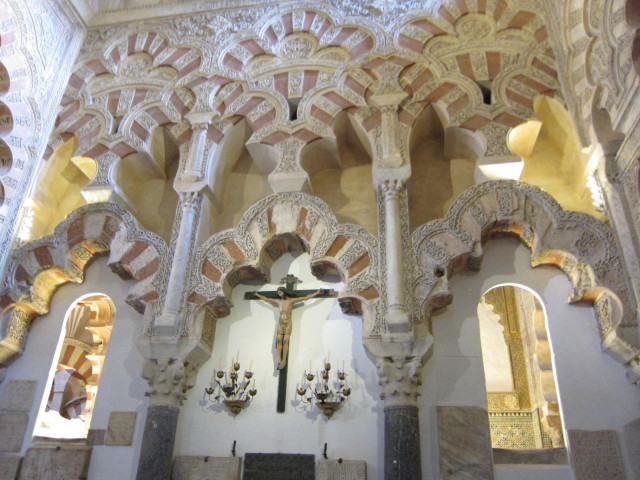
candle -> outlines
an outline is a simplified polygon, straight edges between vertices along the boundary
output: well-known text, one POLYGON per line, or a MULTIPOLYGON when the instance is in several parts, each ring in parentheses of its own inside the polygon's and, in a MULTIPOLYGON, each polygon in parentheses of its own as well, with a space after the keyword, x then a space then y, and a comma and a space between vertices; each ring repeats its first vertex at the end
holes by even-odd
POLYGON ((330 363, 330 350, 328 353, 327 359, 327 363, 330 363))
POLYGON ((237 350, 236 359, 236 363, 239 363, 239 349, 237 350))
POLYGON ((343 359, 342 371, 344 374, 345 370, 345 362, 343 359))
POLYGON ((253 371, 251 370, 252 366, 253 360, 250 360, 249 369, 249 371, 253 371))
POLYGON ((311 373, 312 369, 312 362, 310 359, 309 368, 309 373, 311 373))

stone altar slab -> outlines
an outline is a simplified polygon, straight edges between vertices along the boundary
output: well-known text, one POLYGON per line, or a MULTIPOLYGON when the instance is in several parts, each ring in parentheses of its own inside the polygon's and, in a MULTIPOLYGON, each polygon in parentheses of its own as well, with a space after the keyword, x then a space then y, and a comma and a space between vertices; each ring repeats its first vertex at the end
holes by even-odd
POLYGON ((87 478, 88 467, 92 449, 91 447, 60 447, 52 446, 50 447, 34 447, 27 450, 22 465, 20 472, 19 480, 40 480, 44 479, 51 480, 83 480, 87 478))
POLYGON ((242 461, 242 457, 212 457, 190 456, 178 456, 174 459, 171 480, 240 480, 240 474, 242 461))
POLYGON ((479 407, 449 407, 437 406, 437 413, 439 450, 440 454, 440 472, 444 480, 493 480, 494 476, 493 472, 492 453, 488 415, 487 411, 479 407))
POLYGON ((2 398, 0 401, 0 410, 4 410, 28 412, 30 411, 32 405, 37 383, 36 381, 24 380, 9 380, 3 390, 2 398))
POLYGON ((18 452, 20 451, 29 419, 28 413, 18 412, 4 412, 0 414, 0 452, 18 452))
POLYGON ((110 415, 107 429, 104 438, 104 445, 114 445, 127 446, 132 444, 134 430, 137 413, 135 412, 111 412, 110 415))
POLYGON ((574 472, 575 480, 588 480, 595 479, 622 480, 626 479, 616 432, 612 430, 596 431, 571 430, 567 431, 569 443, 570 462, 574 472))
POLYGON ((16 478, 22 457, 15 455, 4 454, 0 454, 0 480, 14 480, 16 478))
POLYGON ((366 462, 362 461, 351 461, 345 460, 341 461, 337 460, 320 460, 318 463, 318 473, 317 480, 366 480, 366 462))
POLYGON ((278 454, 246 453, 244 461, 244 467, 243 480, 315 480, 315 456, 302 454, 278 454))

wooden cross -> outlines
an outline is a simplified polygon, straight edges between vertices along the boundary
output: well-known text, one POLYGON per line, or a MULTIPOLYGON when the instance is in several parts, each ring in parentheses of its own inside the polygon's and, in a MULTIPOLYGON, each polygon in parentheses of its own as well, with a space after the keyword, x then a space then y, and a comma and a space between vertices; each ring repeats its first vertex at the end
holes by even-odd
POLYGON ((292 310, 295 305, 303 302, 308 299, 317 297, 322 298, 333 297, 335 293, 331 290, 320 289, 316 290, 295 290, 295 285, 301 281, 292 274, 289 274, 280 281, 285 284, 285 287, 280 287, 277 291, 249 292, 245 293, 245 300, 262 300, 277 306, 280 312, 276 345, 278 356, 279 381, 278 385, 277 412, 282 413, 285 411, 287 376, 288 368, 288 363, 287 361, 290 337, 292 328, 292 310))

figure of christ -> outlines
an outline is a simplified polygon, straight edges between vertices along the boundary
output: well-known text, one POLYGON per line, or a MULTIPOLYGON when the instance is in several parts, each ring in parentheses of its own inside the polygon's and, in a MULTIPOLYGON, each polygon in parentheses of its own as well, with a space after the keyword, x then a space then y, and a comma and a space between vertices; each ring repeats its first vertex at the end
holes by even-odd
POLYGON ((278 357, 278 364, 277 369, 281 370, 285 367, 287 360, 289 347, 289 343, 292 330, 292 321, 291 316, 293 307, 297 304, 322 294, 325 293, 325 289, 320 289, 315 292, 305 296, 299 297, 289 297, 284 287, 277 288, 278 298, 273 299, 264 296, 257 292, 253 292, 255 296, 264 301, 279 307, 280 315, 278 325, 276 345, 278 357))

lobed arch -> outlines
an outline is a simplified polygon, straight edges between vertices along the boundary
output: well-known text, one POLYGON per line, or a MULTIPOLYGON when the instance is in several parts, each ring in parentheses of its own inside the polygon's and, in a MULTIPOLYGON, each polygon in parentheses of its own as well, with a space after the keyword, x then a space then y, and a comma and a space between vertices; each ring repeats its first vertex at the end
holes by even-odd
MULTIPOLYGON (((255 74, 257 69, 271 68, 279 66, 286 67, 288 58, 296 58, 300 59, 315 56, 327 63, 335 62, 334 56, 341 57, 340 61, 353 61, 375 49, 380 32, 372 24, 365 26, 345 22, 335 22, 327 13, 316 10, 312 6, 285 11, 274 16, 264 22, 264 26, 260 31, 234 39, 224 48, 219 57, 218 66, 221 71, 228 71, 231 76, 255 74)), ((333 18, 340 17, 336 14, 333 18)))
POLYGON ((182 154, 191 134, 191 127, 179 112, 158 100, 148 99, 132 109, 119 123, 116 136, 108 133, 109 117, 96 110, 85 112, 81 109, 65 119, 51 136, 43 158, 48 159, 60 145, 73 136, 77 138, 77 146, 73 155, 93 158, 98 165, 98 174, 89 186, 109 184, 112 180, 110 172, 117 160, 135 153, 153 154, 154 134, 159 128, 165 129, 173 136, 182 154))
POLYGON ((96 146, 100 140, 108 132, 109 117, 99 110, 90 107, 85 109, 79 102, 73 104, 70 108, 62 111, 56 120, 56 128, 50 136, 43 155, 43 160, 46 161, 50 158, 59 146, 73 136, 77 141, 77 146, 75 152, 79 155, 94 157, 97 153, 96 146))
POLYGON ((568 81, 575 86, 575 90, 567 100, 584 146, 590 145, 595 139, 591 134, 594 108, 605 108, 610 112, 615 128, 624 128, 625 135, 629 133, 628 118, 630 114, 628 104, 637 90, 638 80, 636 31, 637 27, 637 6, 633 0, 605 0, 601 2, 568 2, 562 6, 562 11, 553 12, 567 24, 573 19, 579 19, 572 26, 571 43, 566 57, 568 81))
POLYGON ((255 132, 272 131, 275 124, 281 121, 282 117, 288 109, 286 99, 276 93, 251 88, 247 85, 239 82, 233 82, 222 87, 211 102, 213 110, 218 112, 221 118, 220 122, 223 126, 225 122, 236 123, 240 118, 244 118, 255 132))
MULTIPOLYGON (((66 90, 61 102, 63 107, 73 102, 80 97, 88 84, 94 79, 105 79, 111 76, 116 77, 136 75, 137 63, 126 60, 139 54, 147 55, 149 59, 148 64, 153 69, 171 68, 173 75, 173 81, 177 84, 185 84, 192 80, 202 63, 202 54, 199 48, 180 44, 180 39, 151 30, 139 31, 133 31, 123 38, 122 31, 115 37, 108 41, 101 57, 85 58, 78 64, 72 73, 66 90)), ((152 76, 146 80, 153 80, 152 76)))
POLYGON ((122 121, 121 128, 121 135, 118 143, 114 142, 109 143, 111 151, 121 157, 134 152, 145 152, 152 155, 152 144, 154 132, 159 128, 166 129, 173 137, 182 153, 192 134, 191 127, 182 113, 177 110, 173 105, 169 105, 158 99, 149 99, 133 109, 122 121))
POLYGON ((532 266, 553 265, 561 269, 569 279, 573 288, 568 302, 573 303, 584 301, 592 304, 597 318, 602 347, 627 368, 629 380, 638 384, 640 349, 633 300, 625 277, 619 251, 612 232, 607 226, 587 214, 564 211, 552 197, 539 188, 518 181, 498 180, 483 183, 468 190, 454 203, 445 218, 427 223, 413 232, 414 257, 417 267, 414 282, 416 317, 428 318, 434 313, 446 307, 453 300, 448 285, 449 277, 460 270, 479 270, 482 259, 482 245, 497 235, 513 235, 530 248, 532 266))
POLYGON ((129 291, 127 301, 138 313, 143 313, 147 307, 155 308, 155 302, 162 294, 169 264, 167 246, 161 238, 154 234, 140 229, 134 217, 122 208, 110 203, 95 203, 77 209, 58 225, 53 234, 28 243, 15 251, 9 261, 5 280, 0 291, 0 321, 5 325, 0 343, 0 364, 7 365, 24 350, 30 323, 37 317, 48 313, 51 299, 59 287, 67 283, 82 283, 86 269, 96 256, 109 255, 109 267, 122 279, 136 281, 129 291))
POLYGON ((480 3, 461 0, 454 2, 443 2, 433 17, 411 17, 399 29, 394 39, 399 52, 412 61, 399 75, 399 83, 411 98, 401 110, 400 121, 410 127, 426 105, 437 103, 447 127, 459 127, 482 134, 495 146, 489 149, 489 154, 508 155, 504 142, 492 142, 494 138, 506 135, 507 130, 533 116, 533 100, 538 94, 556 95, 560 87, 557 78, 556 59, 551 48, 549 37, 541 12, 502 2, 480 3))
MULTIPOLYGON (((339 225, 325 202, 308 194, 299 192, 290 192, 273 195, 257 203, 245 213, 238 227, 215 234, 196 250, 188 284, 187 296, 191 312, 206 307, 217 317, 223 317, 229 314, 231 290, 242 281, 264 282, 268 280, 271 264, 284 253, 305 251, 310 254, 312 272, 319 278, 329 275, 339 277, 346 285, 337 298, 344 312, 363 316, 363 337, 377 337, 383 332, 381 282, 378 276, 378 241, 362 227, 348 224, 339 225)), ((197 330, 199 325, 186 325, 186 331, 197 330)), ((194 323, 197 316, 189 316, 194 323)))
POLYGON ((301 83, 294 88, 290 85, 291 80, 288 72, 277 70, 269 74, 275 83, 267 91, 265 85, 249 84, 238 81, 230 82, 219 88, 210 102, 212 110, 219 112, 223 120, 238 115, 245 116, 255 130, 250 143, 262 144, 273 146, 291 137, 301 140, 306 144, 323 137, 332 135, 330 129, 337 114, 346 109, 366 106, 365 94, 372 80, 368 74, 359 69, 351 69, 345 72, 336 72, 338 65, 333 65, 330 78, 336 82, 318 79, 319 71, 311 69, 303 69, 300 79, 301 83), (290 117, 293 108, 296 108, 297 118, 290 117))

